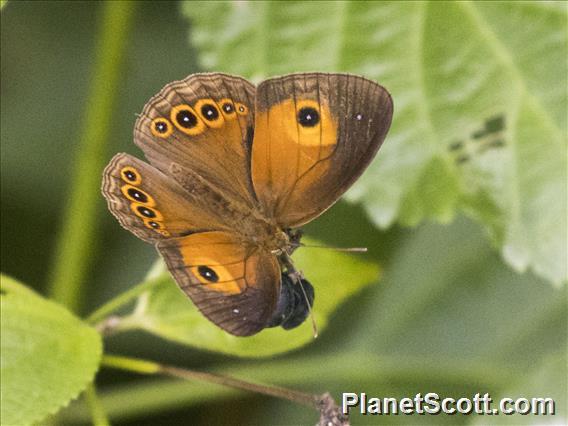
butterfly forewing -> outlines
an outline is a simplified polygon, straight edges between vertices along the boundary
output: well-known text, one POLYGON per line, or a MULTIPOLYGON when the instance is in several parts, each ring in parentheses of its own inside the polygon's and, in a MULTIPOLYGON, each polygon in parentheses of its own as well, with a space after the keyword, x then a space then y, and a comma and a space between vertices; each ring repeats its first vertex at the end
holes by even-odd
POLYGON ((222 191, 227 197, 250 206, 255 205, 250 179, 250 147, 252 140, 254 117, 254 103, 255 87, 243 78, 218 74, 195 74, 181 81, 170 83, 149 101, 136 123, 134 135, 135 143, 141 147, 150 163, 165 173, 169 173, 172 163, 176 163, 200 176, 218 191, 222 191))
POLYGON ((374 157, 385 137, 392 119, 392 102, 389 94, 382 86, 364 78, 350 75, 313 73, 309 74, 294 74, 264 81, 257 87, 255 131, 252 155, 252 178, 255 191, 263 209, 283 226, 297 227, 315 218, 333 204, 363 172, 374 157))

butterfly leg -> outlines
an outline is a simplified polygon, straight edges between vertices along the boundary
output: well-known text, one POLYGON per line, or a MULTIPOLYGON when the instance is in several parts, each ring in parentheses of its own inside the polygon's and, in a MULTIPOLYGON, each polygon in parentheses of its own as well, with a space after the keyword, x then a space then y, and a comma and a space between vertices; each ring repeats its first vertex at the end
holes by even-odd
POLYGON ((289 253, 284 252, 279 256, 279 260, 283 270, 285 270, 285 274, 295 283, 297 283, 304 278, 303 273, 300 271, 296 270, 292 260, 289 253))
POLYGON ((295 229, 289 228, 285 230, 285 232, 289 240, 289 245, 288 254, 291 255, 301 244, 300 242, 303 235, 303 231, 300 229, 295 229))

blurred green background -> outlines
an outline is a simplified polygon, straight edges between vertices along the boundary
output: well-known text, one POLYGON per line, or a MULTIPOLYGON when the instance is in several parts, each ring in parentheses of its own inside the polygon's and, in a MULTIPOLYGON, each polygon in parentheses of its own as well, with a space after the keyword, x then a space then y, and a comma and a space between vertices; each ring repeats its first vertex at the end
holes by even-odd
MULTIPOLYGON (((442 211, 428 211, 429 204, 403 197, 397 214, 403 219, 382 221, 370 206, 382 201, 373 199, 368 186, 388 195, 389 182, 371 171, 351 195, 305 229, 308 234, 332 245, 369 247, 363 259, 380 264, 383 278, 351 298, 334 313, 326 330, 316 341, 297 351, 262 360, 248 360, 193 349, 138 332, 115 335, 105 341, 105 350, 207 371, 217 368, 236 376, 318 393, 329 391, 339 399, 342 392, 366 392, 378 396, 412 396, 419 392, 458 397, 487 392, 495 399, 501 396, 547 397, 557 398, 558 416, 545 420, 548 425, 566 422, 567 371, 566 371, 567 311, 565 278, 555 284, 529 271, 519 275, 500 256, 501 222, 511 218, 478 209, 481 197, 445 200, 466 178, 450 167, 445 173, 425 167, 423 172, 433 176, 432 187, 409 189, 448 203, 442 211), (458 184, 447 177, 460 174, 458 184), (396 225, 422 223, 412 228, 396 225), (386 231, 376 225, 391 225, 386 231)), ((95 46, 104 5, 97 2, 11 2, 1 13, 1 270, 45 294, 94 72, 95 46)), ((372 76, 381 73, 381 57, 371 58, 368 65, 348 62, 339 65, 322 56, 306 62, 306 52, 298 48, 298 56, 303 56, 297 68, 288 58, 295 47, 275 40, 283 34, 270 32, 279 12, 291 18, 301 39, 305 22, 310 22, 313 16, 302 14, 302 2, 271 11, 271 21, 262 21, 265 3, 247 12, 245 4, 138 2, 121 69, 107 158, 120 151, 139 155, 132 142, 133 123, 147 100, 166 83, 218 64, 222 72, 242 69, 242 75, 252 78, 305 69, 327 69, 335 67, 372 76), (272 56, 260 64, 253 51, 273 42, 272 56), (227 61, 241 61, 228 69, 222 68, 227 61), (275 39, 262 41, 264 31, 275 39), (222 46, 241 46, 237 51, 222 46)), ((207 385, 192 385, 171 380, 156 380, 103 369, 97 377, 97 384, 114 424, 315 424, 317 414, 287 402, 207 385)), ((82 315, 142 280, 156 258, 156 251, 122 229, 107 211, 102 195, 92 207, 98 220, 83 296, 82 315)), ((353 424, 486 423, 489 420, 472 416, 352 417, 353 424)), ((389 146, 401 141, 401 128, 413 126, 413 118, 402 114, 392 138, 387 138, 385 154, 394 168, 424 154, 418 138, 403 152, 389 146)), ((566 77, 561 78, 560 94, 545 98, 554 106, 549 118, 561 134, 558 154, 566 157, 566 77)), ((565 218, 552 223, 548 216, 527 233, 529 240, 551 228, 560 235, 560 256, 552 260, 554 271, 565 269, 565 218)), ((62 417, 67 423, 88 422, 88 415, 78 403, 62 417)), ((491 417, 490 423, 542 423, 537 417, 491 417)), ((352 47, 366 40, 368 33, 354 26, 346 31, 352 47)), ((419 25, 438 25, 444 18, 435 10, 419 25)), ((393 89, 396 110, 405 111, 412 99, 399 98, 393 89)), ((428 49, 442 49, 439 40, 425 41, 423 59, 428 57, 428 49)), ((566 169, 550 162, 550 167, 565 183, 566 169)), ((511 17, 536 13, 511 6, 511 17)), ((566 25, 566 9, 549 12, 566 25)), ((388 73, 403 74, 410 71, 401 63, 388 73)), ((445 114, 438 102, 431 105, 431 115, 445 114)), ((498 169, 509 157, 489 158, 498 169)), ((538 220, 534 208, 527 213, 524 221, 538 220)), ((381 44, 388 34, 374 33, 374 42, 381 44)), ((435 80, 427 81, 430 92, 437 93, 435 80)), ((448 143, 453 131, 438 131, 448 143)), ((555 196, 565 204, 565 186, 555 196)), ((366 15, 361 2, 354 14, 366 15)), ((540 61, 545 75, 551 62, 540 61)), ((456 23, 448 23, 447 32, 456 31, 456 23)), ((541 18, 528 32, 544 25, 541 18)), ((524 147, 521 136, 509 136, 524 147)), ((562 40, 564 64, 566 48, 565 36, 562 40)), ((542 158, 542 168, 554 155, 542 158)), ((452 125, 467 127, 467 120, 452 125)), ((550 89, 531 85, 544 93, 550 89)), ((558 52, 538 53, 556 57, 558 52)), ((326 291, 324 286, 316 288, 316 293, 326 291)), ((516 61, 513 47, 508 54, 516 61)))

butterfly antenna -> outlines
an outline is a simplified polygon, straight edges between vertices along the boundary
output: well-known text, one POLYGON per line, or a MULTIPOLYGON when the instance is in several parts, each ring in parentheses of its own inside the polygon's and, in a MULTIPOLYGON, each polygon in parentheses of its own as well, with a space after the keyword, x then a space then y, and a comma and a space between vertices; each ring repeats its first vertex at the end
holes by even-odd
POLYGON ((309 316, 311 320, 313 335, 314 339, 318 337, 318 331, 317 324, 315 320, 310 302, 304 287, 301 281, 299 274, 296 277, 297 281, 300 286, 302 293, 307 304, 309 316))
POLYGON ((328 246, 314 245, 308 245, 301 243, 295 243, 291 244, 296 247, 314 248, 325 249, 344 252, 367 252, 368 249, 365 247, 353 247, 349 248, 337 247, 328 246))

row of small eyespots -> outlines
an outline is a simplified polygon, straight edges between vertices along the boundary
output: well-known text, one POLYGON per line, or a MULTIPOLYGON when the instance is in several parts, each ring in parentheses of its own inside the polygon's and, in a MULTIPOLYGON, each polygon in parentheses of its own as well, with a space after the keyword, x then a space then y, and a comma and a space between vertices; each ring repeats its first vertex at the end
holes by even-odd
POLYGON ((166 237, 171 236, 163 224, 163 217, 161 213, 154 208, 156 205, 155 201, 148 193, 137 187, 142 182, 142 178, 135 168, 128 166, 121 169, 120 175, 122 179, 126 184, 121 187, 121 191, 126 198, 131 202, 130 206, 132 211, 141 219, 146 227, 153 230, 166 237))
POLYGON ((193 107, 183 104, 173 107, 170 112, 170 121, 166 118, 162 117, 155 118, 151 124, 151 131, 154 136, 162 138, 167 138, 172 134, 174 129, 171 123, 173 123, 178 130, 190 136, 202 133, 207 127, 218 128, 222 126, 225 120, 230 120, 234 119, 239 115, 247 115, 249 111, 247 106, 241 103, 233 101, 229 99, 222 99, 218 103, 211 99, 201 99, 195 103, 193 107))

